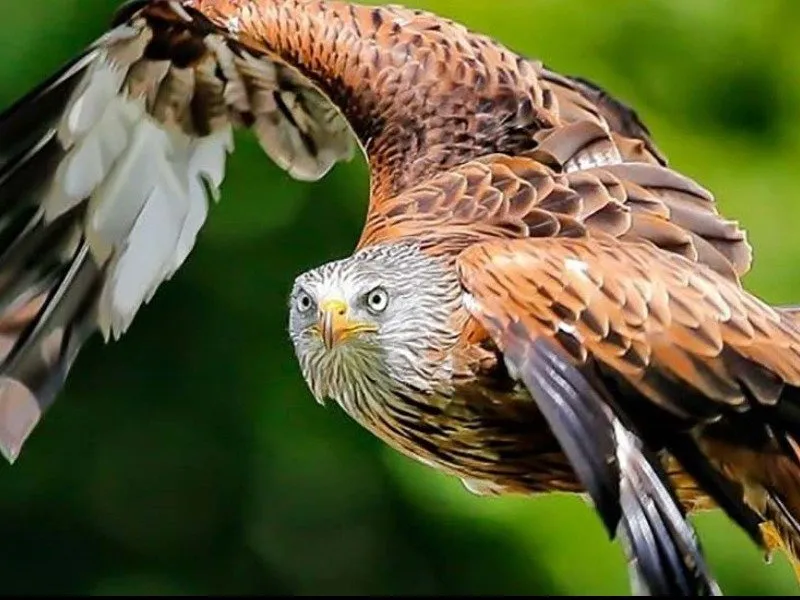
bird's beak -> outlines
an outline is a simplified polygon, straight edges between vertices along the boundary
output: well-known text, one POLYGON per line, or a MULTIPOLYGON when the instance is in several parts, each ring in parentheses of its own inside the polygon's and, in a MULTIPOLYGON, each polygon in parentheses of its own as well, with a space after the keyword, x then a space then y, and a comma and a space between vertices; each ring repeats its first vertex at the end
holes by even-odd
POLYGON ((368 331, 376 331, 376 327, 370 324, 351 321, 348 316, 349 308, 346 302, 338 299, 330 299, 321 303, 319 309, 319 331, 326 348, 330 350, 336 345, 358 333, 368 331))

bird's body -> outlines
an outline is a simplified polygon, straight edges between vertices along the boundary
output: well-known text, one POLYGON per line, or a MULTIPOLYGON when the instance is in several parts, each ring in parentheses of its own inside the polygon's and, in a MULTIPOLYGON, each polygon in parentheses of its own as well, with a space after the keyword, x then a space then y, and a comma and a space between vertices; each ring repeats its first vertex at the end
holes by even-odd
POLYGON ((134 0, 121 9, 112 29, 59 73, 0 116, 0 359, 0 446, 11 461, 61 387, 85 338, 99 329, 107 339, 124 334, 139 309, 184 262, 206 217, 208 192, 216 199, 235 128, 250 128, 271 158, 295 178, 316 181, 360 146, 370 165, 370 201, 364 228, 353 255, 298 276, 291 297, 289 330, 302 373, 317 400, 333 399, 362 426, 407 455, 458 477, 477 493, 569 491, 588 495, 612 535, 624 536, 639 590, 655 594, 701 595, 719 593, 683 511, 720 506, 766 550, 782 545, 794 559, 800 534, 800 461, 795 440, 800 434, 800 328, 792 310, 770 307, 746 291, 738 280, 751 264, 750 246, 738 225, 720 215, 712 194, 668 165, 634 112, 590 82, 561 75, 461 25, 423 11, 318 0, 134 0))

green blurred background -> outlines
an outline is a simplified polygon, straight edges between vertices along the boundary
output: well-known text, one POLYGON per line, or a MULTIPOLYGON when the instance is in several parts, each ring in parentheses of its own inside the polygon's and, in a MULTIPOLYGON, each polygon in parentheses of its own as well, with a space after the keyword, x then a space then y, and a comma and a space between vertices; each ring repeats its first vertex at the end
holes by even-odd
MULTIPOLYGON (((63 396, 39 426, 15 467, 0 465, 0 593, 123 594, 628 594, 627 576, 619 545, 608 541, 592 511, 582 501, 567 497, 489 499, 472 496, 457 482, 390 451, 334 408, 319 408, 302 383, 286 333, 286 298, 293 278, 307 268, 351 252, 366 208, 367 177, 362 160, 339 166, 320 184, 295 183, 267 161, 249 136, 239 137, 222 196, 187 263, 140 314, 122 341, 106 346, 96 337, 77 362, 63 396)), ((800 3, 793 0, 498 0, 406 0, 408 4, 456 18, 561 71, 589 77, 635 106, 676 167, 715 191, 723 211, 746 226, 756 251, 755 267, 745 283, 773 303, 800 301, 798 164, 800 160, 800 3)), ((5 0, 0 41, 0 106, 6 106, 104 30, 117 0, 5 0)), ((722 514, 708 513, 695 518, 712 566, 727 594, 795 595, 799 590, 782 555, 769 564, 722 514)))

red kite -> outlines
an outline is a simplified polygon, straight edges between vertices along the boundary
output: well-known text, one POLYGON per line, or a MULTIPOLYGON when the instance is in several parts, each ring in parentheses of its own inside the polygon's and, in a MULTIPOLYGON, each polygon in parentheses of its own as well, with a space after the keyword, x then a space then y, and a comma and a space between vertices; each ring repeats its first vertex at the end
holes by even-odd
POLYGON ((719 595, 685 511, 720 506, 764 549, 785 548, 793 559, 800 529, 800 326, 793 310, 767 305, 742 287, 738 278, 750 268, 751 250, 739 225, 720 216, 711 193, 670 167, 633 111, 590 82, 560 74, 452 21, 422 11, 317 0, 136 0, 121 8, 110 29, 64 68, 0 116, 0 329, 3 345, 0 373, 0 445, 11 462, 60 389, 82 344, 94 331, 114 340, 125 332, 142 304, 181 266, 206 218, 209 198, 217 199, 234 128, 251 129, 270 158, 296 179, 317 180, 360 147, 369 161, 371 193, 363 234, 353 255, 300 275, 291 294, 290 333, 304 378, 315 398, 333 398, 353 419, 398 450, 457 477, 476 493, 537 493, 556 490, 587 494, 611 535, 621 537, 629 556, 634 590, 649 595, 719 595))

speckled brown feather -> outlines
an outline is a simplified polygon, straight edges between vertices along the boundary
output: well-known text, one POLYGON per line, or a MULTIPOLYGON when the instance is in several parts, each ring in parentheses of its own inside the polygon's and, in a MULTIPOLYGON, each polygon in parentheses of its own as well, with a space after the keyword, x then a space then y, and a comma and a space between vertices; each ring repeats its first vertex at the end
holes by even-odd
MULTIPOLYGON (((635 112, 590 82, 557 74, 537 61, 520 56, 490 38, 426 11, 313 0, 185 0, 182 4, 194 20, 188 23, 165 2, 153 2, 143 10, 154 22, 165 21, 181 32, 179 40, 218 34, 237 58, 235 64, 250 98, 258 96, 261 83, 244 64, 276 65, 280 72, 278 90, 309 90, 305 95, 332 101, 367 153, 371 174, 371 201, 360 245, 391 239, 402 230, 416 227, 427 206, 435 222, 451 208, 474 202, 473 218, 486 199, 470 190, 457 197, 450 189, 441 199, 442 204, 409 202, 403 192, 423 186, 433 188, 445 173, 461 176, 460 166, 496 153, 538 160, 553 153, 550 166, 566 172, 633 161, 663 166, 666 161, 635 112), (401 206, 415 209, 403 215, 401 206)), ((633 218, 627 236, 660 237, 663 243, 734 277, 748 271, 752 257, 744 234, 735 224, 719 217, 712 195, 678 174, 663 167, 661 178, 611 170, 602 174, 608 195, 623 194, 634 214, 656 213, 672 223, 673 227, 645 216, 633 218)), ((258 114, 228 101, 235 122, 258 125, 258 114)), ((238 72, 227 71, 216 84, 229 95, 238 72)), ((473 219, 475 227, 491 229, 493 224, 473 219)), ((338 152, 325 165, 339 159, 346 153, 338 152)), ((604 210, 598 218, 607 218, 614 211, 604 210)))
POLYGON ((584 122, 566 126, 541 138, 541 144, 536 150, 516 156, 494 155, 480 158, 438 175, 400 195, 384 202, 370 213, 359 245, 363 246, 394 238, 413 236, 435 253, 451 253, 458 247, 496 237, 514 238, 582 235, 585 230, 601 231, 623 239, 647 239, 662 248, 706 264, 733 281, 750 263, 750 252, 743 233, 736 224, 717 215, 710 194, 688 178, 660 165, 623 163, 578 169, 576 157, 587 147, 594 155, 606 153, 614 144, 599 126, 584 122))
POLYGON ((457 262, 464 286, 474 299, 470 311, 499 343, 516 323, 516 331, 524 330, 531 339, 547 338, 564 350, 576 364, 592 372, 612 390, 617 390, 616 398, 647 417, 647 422, 660 423, 658 437, 669 450, 671 435, 686 435, 696 443, 699 454, 741 490, 741 501, 765 520, 765 526, 781 533, 782 543, 797 562, 798 528, 786 525, 800 516, 800 466, 793 442, 800 424, 795 414, 800 384, 800 329, 793 318, 759 300, 713 270, 697 265, 677 254, 665 252, 646 241, 624 241, 597 233, 582 238, 499 240, 475 245, 463 252, 457 262))
POLYGON ((712 422, 729 410, 746 411, 756 402, 768 407, 777 403, 784 385, 800 387, 800 330, 779 312, 711 271, 673 254, 662 252, 649 243, 617 241, 602 234, 578 239, 547 239, 489 242, 469 248, 458 260, 465 287, 477 297, 486 313, 505 322, 522 319, 538 335, 559 336, 559 326, 575 327, 575 336, 565 335, 564 346, 580 364, 591 357, 618 374, 643 394, 679 418, 699 422, 712 422), (699 395, 709 401, 698 407, 670 394, 661 385, 665 378, 679 383, 690 396, 699 395))

